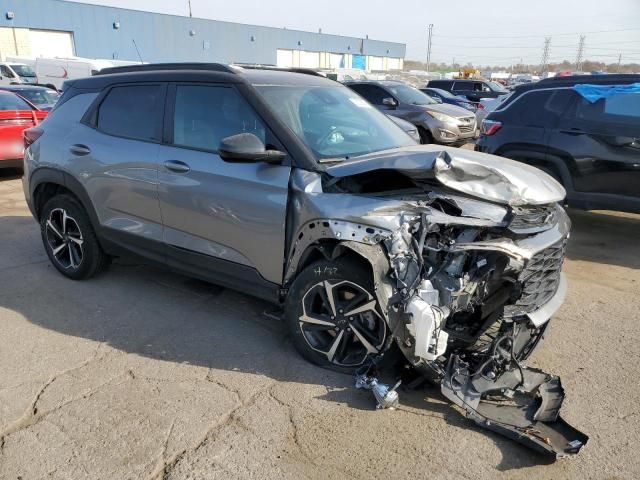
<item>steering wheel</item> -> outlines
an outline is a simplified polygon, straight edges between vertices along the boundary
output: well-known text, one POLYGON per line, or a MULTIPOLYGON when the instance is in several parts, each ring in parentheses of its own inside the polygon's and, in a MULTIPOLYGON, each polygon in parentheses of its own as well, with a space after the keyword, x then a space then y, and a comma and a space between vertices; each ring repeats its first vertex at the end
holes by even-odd
MULTIPOLYGON (((332 127, 329 131, 329 132, 324 135, 317 140, 316 142, 316 146, 319 147, 323 146, 326 142, 327 144, 329 140, 333 135, 339 135, 342 139, 343 142, 344 140, 344 136, 336 127, 332 127)), ((336 142, 339 143, 341 142, 336 142)))

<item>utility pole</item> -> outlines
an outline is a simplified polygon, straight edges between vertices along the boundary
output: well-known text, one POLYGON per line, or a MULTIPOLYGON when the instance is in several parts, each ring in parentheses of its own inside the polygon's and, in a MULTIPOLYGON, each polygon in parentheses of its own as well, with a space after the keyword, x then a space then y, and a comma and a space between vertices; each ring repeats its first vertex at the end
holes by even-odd
POLYGON ((192 17, 192 9, 191 0, 188 0, 189 17, 192 17))
POLYGON ((616 72, 619 73, 620 69, 621 63, 622 54, 619 54, 619 56, 617 64, 616 72))
POLYGON ((577 55, 576 60, 576 70, 578 71, 582 71, 582 64, 584 49, 584 45, 586 36, 581 34, 580 38, 577 55))
POLYGON ((428 29, 428 40, 427 61, 427 73, 431 72, 430 71, 431 56, 432 38, 433 24, 429 24, 428 29))
POLYGON ((541 63, 541 74, 542 76, 545 72, 546 73, 549 57, 550 49, 551 37, 545 37, 545 40, 543 53, 541 63))

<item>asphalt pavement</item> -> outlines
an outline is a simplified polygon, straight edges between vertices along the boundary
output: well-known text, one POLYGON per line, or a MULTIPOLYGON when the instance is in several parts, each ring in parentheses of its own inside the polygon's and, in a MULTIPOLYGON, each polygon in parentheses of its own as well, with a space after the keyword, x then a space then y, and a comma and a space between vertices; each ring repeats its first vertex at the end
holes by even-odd
POLYGON ((567 395, 562 416, 591 437, 589 443, 577 458, 554 462, 496 434, 477 428, 444 400, 436 389, 400 392, 401 408, 377 412, 370 392, 354 390, 352 378, 308 365, 294 350, 281 323, 262 314, 270 306, 251 297, 129 260, 117 260, 105 274, 84 283, 64 279, 49 263, 41 244, 38 226, 27 211, 18 177, 0 170, 0 479, 194 479, 301 478, 558 479, 640 479, 640 402, 640 216, 595 212, 570 212, 574 225, 565 268, 570 284, 568 298, 552 324, 552 331, 530 363, 561 376, 567 395))

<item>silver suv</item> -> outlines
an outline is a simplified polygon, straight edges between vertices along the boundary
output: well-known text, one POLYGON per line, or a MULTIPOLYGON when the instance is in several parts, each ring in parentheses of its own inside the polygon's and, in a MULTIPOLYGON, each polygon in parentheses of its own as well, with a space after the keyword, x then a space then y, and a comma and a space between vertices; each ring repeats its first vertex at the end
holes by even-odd
POLYGON ((395 124, 350 89, 317 75, 212 64, 166 64, 115 68, 95 77, 68 82, 57 106, 41 125, 26 132, 24 190, 30 209, 41 226, 43 244, 54 267, 69 279, 87 279, 104 269, 112 256, 134 254, 193 276, 239 290, 283 306, 286 323, 295 347, 313 363, 348 372, 379 361, 390 348, 400 349, 413 367, 441 386, 443 394, 482 425, 508 435, 539 450, 559 455, 576 453, 588 438, 562 421, 558 416, 563 394, 558 378, 524 366, 564 299, 566 284, 561 269, 571 222, 559 204, 566 193, 555 180, 533 167, 494 156, 454 148, 418 145, 395 124))
POLYGON ((383 81, 355 81, 344 84, 359 94, 376 108, 389 115, 394 116, 409 122, 417 127, 422 144, 433 143, 456 146, 472 141, 479 136, 476 119, 474 113, 460 106, 441 103, 418 89, 399 81, 387 80, 383 81))

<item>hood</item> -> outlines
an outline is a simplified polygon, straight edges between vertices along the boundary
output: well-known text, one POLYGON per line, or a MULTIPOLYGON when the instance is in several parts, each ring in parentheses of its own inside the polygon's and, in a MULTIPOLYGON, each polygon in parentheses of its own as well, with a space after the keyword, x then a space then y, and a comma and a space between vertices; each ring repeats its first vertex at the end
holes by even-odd
POLYGON ((433 145, 417 145, 415 146, 379 152, 362 156, 326 167, 326 172, 333 177, 346 177, 376 170, 395 170, 415 180, 434 179, 448 188, 477 198, 511 206, 540 205, 555 203, 563 200, 566 194, 564 188, 550 176, 540 170, 525 164, 501 157, 463 149, 433 145))
POLYGON ((462 107, 456 105, 443 103, 443 104, 424 105, 423 107, 428 111, 434 111, 448 115, 456 118, 463 117, 469 117, 474 115, 470 114, 468 110, 462 107))

